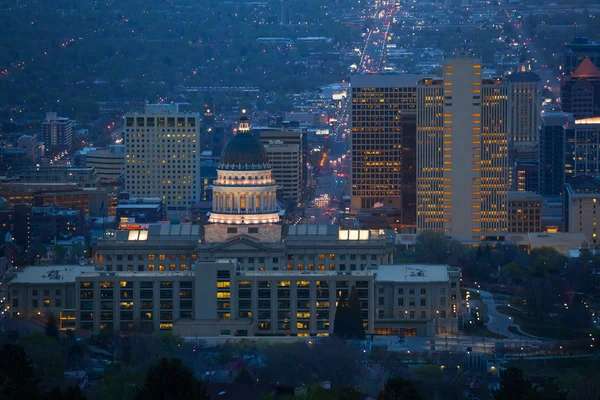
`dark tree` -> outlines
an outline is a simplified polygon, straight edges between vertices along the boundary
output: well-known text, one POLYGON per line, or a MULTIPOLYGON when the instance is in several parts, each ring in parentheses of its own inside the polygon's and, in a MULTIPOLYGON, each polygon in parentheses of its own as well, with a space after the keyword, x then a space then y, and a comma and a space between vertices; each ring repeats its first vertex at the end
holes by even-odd
POLYGON ((234 383, 239 384, 251 385, 255 384, 255 380, 247 369, 242 369, 237 375, 234 380, 234 383))
POLYGON ((55 386, 43 399, 50 400, 88 400, 78 385, 74 385, 66 388, 63 392, 59 386, 55 386))
POLYGON ((334 320, 334 335, 335 335, 341 338, 349 339, 364 340, 366 336, 363 325, 359 298, 355 287, 352 287, 349 298, 341 297, 338 303, 334 320))
POLYGON ((45 326, 45 332, 46 336, 53 338, 58 339, 59 335, 59 330, 56 317, 53 313, 48 314, 48 318, 47 322, 45 326))
POLYGON ((495 400, 519 400, 528 398, 533 395, 533 390, 530 381, 524 378, 523 371, 517 368, 511 367, 506 370, 501 372, 501 377, 500 388, 493 392, 495 400))
POLYGON ((348 316, 348 302, 345 296, 342 296, 339 300, 336 309, 334 320, 334 335, 341 338, 346 338, 349 329, 347 324, 348 316))
POLYGON ((360 340, 365 340, 366 336, 365 330, 363 324, 360 301, 355 285, 351 289, 349 298, 348 299, 348 317, 349 319, 348 324, 350 328, 349 337, 360 340))
POLYGON ((421 398, 414 383, 411 381, 403 378, 397 377, 395 378, 389 378, 385 384, 383 400, 420 400, 421 398))
POLYGON ((576 329, 584 329, 589 327, 591 323, 590 314, 584 303, 584 298, 580 295, 575 295, 571 304, 565 312, 564 315, 564 321, 565 325, 571 328, 576 329))
POLYGON ((208 400, 209 396, 202 381, 197 379, 191 369, 184 366, 180 359, 173 359, 161 358, 156 365, 151 367, 146 375, 143 385, 138 390, 135 396, 135 400, 158 400, 173 399, 208 400))
POLYGON ((38 398, 37 389, 37 383, 34 378, 34 370, 24 350, 19 346, 11 344, 6 344, 0 352, 0 399, 5 400, 33 400, 38 398))

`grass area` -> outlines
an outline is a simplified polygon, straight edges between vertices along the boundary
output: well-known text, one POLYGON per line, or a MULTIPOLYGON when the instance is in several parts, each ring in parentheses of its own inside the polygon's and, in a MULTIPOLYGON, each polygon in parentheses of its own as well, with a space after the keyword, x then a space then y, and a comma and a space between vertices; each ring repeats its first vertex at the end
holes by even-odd
POLYGON ((525 315, 520 312, 513 309, 498 309, 499 312, 511 316, 515 323, 519 325, 522 331, 528 334, 544 338, 559 340, 570 340, 587 337, 591 330, 575 330, 565 326, 560 318, 547 318, 543 320, 525 315))
POLYGON ((520 336, 524 336, 523 334, 518 331, 516 327, 512 326, 507 327, 508 331, 515 335, 520 336))
POLYGON ((597 360, 593 357, 581 357, 579 358, 565 358, 547 359, 529 360, 525 359, 521 360, 512 360, 506 363, 502 364, 502 367, 515 367, 521 369, 526 376, 537 376, 554 377, 563 376, 569 373, 575 373, 585 376, 589 376, 597 367, 597 360))
POLYGON ((482 337, 500 339, 504 339, 508 338, 506 336, 495 333, 489 330, 484 326, 480 326, 478 327, 466 329, 464 330, 464 334, 468 336, 482 337))

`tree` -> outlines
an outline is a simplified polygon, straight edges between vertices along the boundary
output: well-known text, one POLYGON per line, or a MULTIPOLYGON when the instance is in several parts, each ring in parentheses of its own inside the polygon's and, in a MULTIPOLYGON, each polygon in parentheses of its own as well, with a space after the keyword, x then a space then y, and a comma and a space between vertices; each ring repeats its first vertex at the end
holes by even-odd
POLYGON ((448 255, 448 246, 447 241, 443 233, 435 231, 424 231, 417 236, 415 245, 416 261, 426 263, 442 263, 446 262, 448 255))
POLYGON ((511 367, 506 370, 501 372, 500 376, 501 376, 500 388, 493 391, 494 397, 495 400, 519 400, 528 398, 533 395, 533 390, 530 381, 524 378, 523 371, 517 368, 511 367))
POLYGON ((208 400, 209 396, 202 381, 196 378, 192 370, 184 366, 180 359, 172 359, 162 358, 155 365, 151 367, 146 375, 143 385, 138 390, 135 396, 135 400, 158 400, 173 399, 208 400))
POLYGON ((48 319, 47 322, 45 326, 45 335, 51 338, 58 339, 59 335, 59 330, 56 318, 53 312, 48 315, 48 319))
POLYGON ((383 400, 420 400, 421 398, 413 382, 400 377, 396 377, 394 378, 389 378, 385 384, 383 396, 383 400))
POLYGON ((580 295, 575 295, 571 304, 565 312, 564 315, 564 319, 565 325, 571 328, 576 329, 583 329, 588 328, 591 322, 590 315, 588 309, 584 303, 584 298, 580 295))
POLYGON ((350 291, 350 295, 348 301, 348 313, 350 333, 348 337, 360 340, 365 340, 366 336, 365 330, 364 328, 361 310, 360 300, 355 286, 353 286, 350 291))
POLYGON ((34 369, 23 348, 17 345, 9 344, 5 344, 0 352, 0 399, 7 400, 32 400, 37 399, 37 383, 34 377, 34 369))
POLYGON ((48 391, 59 382, 62 382, 64 375, 64 366, 65 362, 63 353, 59 342, 39 332, 23 335, 19 339, 19 344, 31 358, 35 371, 36 378, 39 379, 39 391, 48 391))
POLYGON ((334 318, 334 335, 341 338, 346 338, 349 330, 348 325, 348 302, 345 296, 342 295, 338 301, 334 318))
POLYGON ((234 383, 239 384, 251 385, 255 384, 255 380, 247 369, 242 369, 237 375, 234 380, 234 383))
POLYGON ((363 325, 360 302, 355 286, 352 286, 348 300, 342 296, 338 302, 334 319, 334 334, 340 338, 364 340, 366 336, 363 325))
POLYGON ((64 258, 67 252, 67 250, 64 246, 60 245, 56 245, 54 249, 55 259, 59 261, 62 261, 64 258))
POLYGON ((56 386, 43 398, 49 400, 86 400, 86 397, 78 385, 69 386, 63 392, 59 386, 56 386))

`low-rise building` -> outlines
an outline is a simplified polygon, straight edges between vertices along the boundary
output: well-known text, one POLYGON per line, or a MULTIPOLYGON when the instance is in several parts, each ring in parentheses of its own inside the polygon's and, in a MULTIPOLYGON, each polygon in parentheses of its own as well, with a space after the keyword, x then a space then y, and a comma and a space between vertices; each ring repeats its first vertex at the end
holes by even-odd
POLYGON ((94 263, 105 268, 107 272, 116 271, 153 271, 162 272, 190 270, 196 258, 196 249, 200 236, 200 229, 199 225, 181 224, 151 224, 144 227, 140 225, 138 229, 112 230, 106 232, 103 238, 97 240, 94 255, 94 263))
POLYGON ((13 318, 25 318, 48 312, 56 313, 68 326, 99 333, 103 331, 171 331, 184 337, 221 336, 323 336, 332 334, 337 302, 343 297, 347 298, 354 289, 359 297, 363 324, 367 333, 389 335, 422 336, 440 334, 447 335, 457 331, 460 312, 460 269, 441 265, 382 265, 363 271, 243 271, 234 259, 197 263, 194 270, 161 272, 110 272, 89 267, 28 267, 8 285, 13 318))
POLYGON ((597 233, 597 223, 600 216, 596 214, 600 209, 600 177, 578 176, 571 179, 565 186, 566 197, 565 204, 565 227, 567 232, 580 232, 584 233, 590 248, 597 249, 600 243, 597 233))
POLYGON ((542 196, 532 192, 517 191, 515 192, 508 192, 508 227, 509 233, 517 233, 542 232, 542 196))
POLYGON ((9 300, 9 314, 11 318, 29 318, 38 316, 46 318, 52 313, 58 320, 60 329, 75 329, 75 311, 79 302, 79 294, 75 289, 75 277, 82 273, 95 271, 95 266, 65 265, 58 266, 31 266, 19 271, 9 284, 8 296, 9 300))

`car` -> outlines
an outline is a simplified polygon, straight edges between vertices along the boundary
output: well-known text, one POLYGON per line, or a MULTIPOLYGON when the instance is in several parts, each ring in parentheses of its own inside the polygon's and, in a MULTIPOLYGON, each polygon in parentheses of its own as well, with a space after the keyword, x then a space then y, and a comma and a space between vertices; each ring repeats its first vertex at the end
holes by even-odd
POLYGON ((472 351, 472 347, 470 346, 468 347, 467 348, 467 353, 471 353, 472 351))

